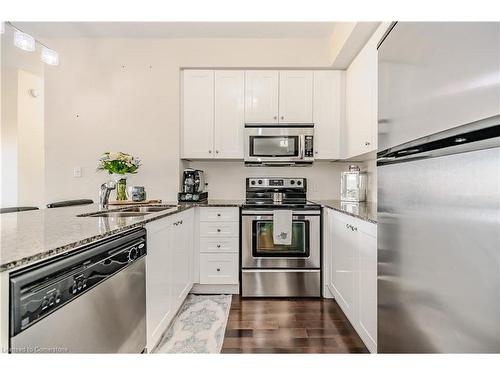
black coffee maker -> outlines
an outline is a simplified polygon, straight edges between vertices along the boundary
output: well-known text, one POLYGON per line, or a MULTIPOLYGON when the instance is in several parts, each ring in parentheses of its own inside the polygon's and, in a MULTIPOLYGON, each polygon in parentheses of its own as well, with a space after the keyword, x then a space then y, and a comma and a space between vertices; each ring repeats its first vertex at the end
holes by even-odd
POLYGON ((203 201, 208 199, 208 192, 204 192, 205 186, 205 180, 203 171, 190 168, 183 170, 182 188, 182 192, 178 193, 178 201, 183 202, 196 202, 203 201))

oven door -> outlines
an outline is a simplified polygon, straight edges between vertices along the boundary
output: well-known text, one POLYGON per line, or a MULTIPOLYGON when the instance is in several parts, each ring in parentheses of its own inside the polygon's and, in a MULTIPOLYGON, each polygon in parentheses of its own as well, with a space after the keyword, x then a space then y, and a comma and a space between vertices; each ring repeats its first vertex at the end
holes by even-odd
POLYGON ((273 218, 272 211, 259 212, 257 211, 243 211, 242 216, 242 268, 320 268, 320 212, 310 211, 306 212, 294 211, 292 218, 292 240, 291 245, 275 245, 273 239, 273 218))
POLYGON ((282 127, 262 127, 248 124, 245 128, 245 162, 250 163, 281 163, 310 162, 314 158, 305 156, 305 136, 313 136, 313 127, 282 127))

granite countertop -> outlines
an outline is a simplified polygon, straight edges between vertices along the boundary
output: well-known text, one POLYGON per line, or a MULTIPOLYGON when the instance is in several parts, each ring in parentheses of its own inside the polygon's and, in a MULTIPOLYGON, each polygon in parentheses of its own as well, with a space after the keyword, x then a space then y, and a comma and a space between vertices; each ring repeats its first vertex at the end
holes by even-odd
MULTIPOLYGON (((241 200, 210 200, 203 203, 183 203, 179 204, 166 202, 155 205, 164 206, 172 206, 165 210, 141 216, 129 217, 99 217, 77 216, 92 213, 100 212, 97 204, 90 205, 55 208, 4 214, 0 215, 0 272, 15 269, 60 254, 68 252, 80 246, 136 227, 140 227, 149 222, 175 214, 196 206, 207 207, 238 207, 245 201, 241 200)), ((122 206, 110 206, 109 210, 121 210, 127 208, 122 206)))
MULTIPOLYGON (((154 205, 169 207, 167 209, 142 216, 122 217, 99 217, 77 216, 100 212, 97 204, 47 209, 5 214, 0 215, 0 272, 23 267, 44 259, 60 254, 69 252, 83 245, 124 231, 143 226, 147 223, 184 211, 193 207, 238 207, 244 204, 245 200, 217 200, 212 199, 202 203, 188 203, 166 202, 154 205)), ((376 223, 377 208, 375 203, 367 202, 354 203, 342 202, 338 200, 314 200, 313 202, 346 214, 372 223, 376 223)), ((116 211, 126 209, 126 206, 110 206, 109 210, 116 211)))
POLYGON ((345 202, 338 200, 315 200, 311 202, 313 202, 332 209, 334 210, 362 220, 376 224, 377 222, 377 204, 373 202, 345 202))

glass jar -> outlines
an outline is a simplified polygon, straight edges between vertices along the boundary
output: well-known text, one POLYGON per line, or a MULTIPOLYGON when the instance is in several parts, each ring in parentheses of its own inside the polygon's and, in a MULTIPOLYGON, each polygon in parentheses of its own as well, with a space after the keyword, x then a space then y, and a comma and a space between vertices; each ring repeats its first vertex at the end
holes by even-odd
POLYGON ((126 178, 122 178, 118 180, 116 188, 116 199, 119 201, 124 201, 128 199, 127 195, 127 191, 126 178))
POLYGON ((341 177, 341 200, 349 202, 361 202, 366 200, 367 176, 367 172, 361 172, 359 167, 355 165, 350 165, 348 171, 342 172, 341 177))

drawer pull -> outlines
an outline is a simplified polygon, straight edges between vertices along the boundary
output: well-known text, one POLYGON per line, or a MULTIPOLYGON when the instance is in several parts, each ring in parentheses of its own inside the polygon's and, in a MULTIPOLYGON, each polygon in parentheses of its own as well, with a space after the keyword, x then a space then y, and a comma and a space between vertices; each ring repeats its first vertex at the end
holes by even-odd
POLYGON ((217 268, 217 272, 220 272, 222 270, 219 268, 217 268))
POLYGON ((217 244, 217 248, 221 248, 221 245, 219 244, 217 244))
POLYGON ((221 231, 221 229, 218 228, 217 231, 219 234, 221 231))
POLYGON ((218 215, 216 216, 221 217, 221 214, 219 213, 216 214, 218 215))

